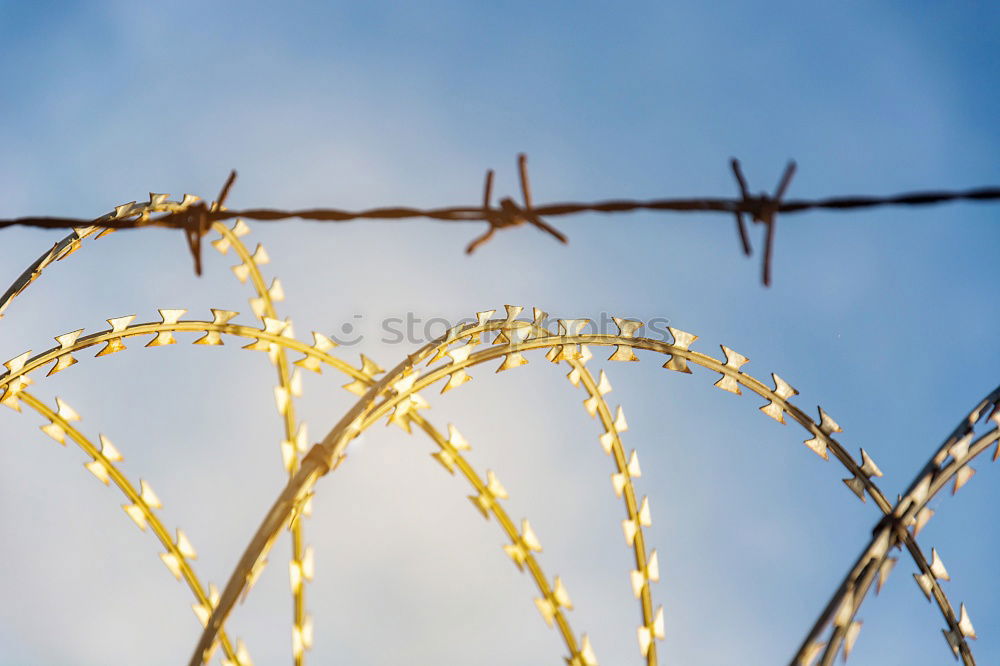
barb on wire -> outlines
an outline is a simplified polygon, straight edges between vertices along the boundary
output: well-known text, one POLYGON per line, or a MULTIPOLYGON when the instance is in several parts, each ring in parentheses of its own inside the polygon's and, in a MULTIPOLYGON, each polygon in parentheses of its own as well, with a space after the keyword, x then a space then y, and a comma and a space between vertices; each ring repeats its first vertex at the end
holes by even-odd
POLYGON ((524 207, 519 207, 513 199, 506 197, 500 200, 500 210, 491 209, 492 186, 494 173, 492 169, 488 170, 484 189, 483 218, 489 223, 489 227, 483 235, 472 241, 466 249, 466 253, 470 254, 491 238, 497 229, 520 225, 527 222, 548 233, 564 244, 568 243, 566 236, 542 220, 533 209, 530 186, 526 166, 527 156, 519 153, 518 162, 520 184, 524 201, 524 207))
POLYGON ((196 275, 201 276, 202 272, 201 251, 201 240, 211 227, 211 223, 208 218, 209 212, 225 211, 224 203, 237 177, 237 171, 232 169, 215 202, 206 207, 203 202, 199 202, 189 207, 180 214, 188 248, 192 255, 196 275))
MULTIPOLYGON (((644 200, 611 200, 587 203, 554 203, 535 206, 532 201, 526 166, 526 158, 523 154, 518 157, 523 207, 508 197, 501 200, 497 209, 491 206, 493 171, 487 171, 483 205, 479 206, 460 206, 426 209, 407 207, 385 207, 356 211, 328 208, 278 210, 262 208, 231 210, 198 202, 164 211, 156 218, 140 211, 144 207, 121 207, 122 211, 96 219, 49 217, 24 217, 0 220, 0 229, 17 225, 44 228, 71 228, 94 226, 110 229, 120 229, 153 226, 184 229, 198 270, 201 235, 216 221, 238 218, 262 221, 275 221, 293 218, 326 222, 341 222, 364 219, 397 220, 419 218, 457 222, 486 222, 491 226, 468 246, 465 252, 470 253, 492 238, 495 230, 529 223, 566 244, 567 237, 543 219, 587 212, 618 213, 644 210, 682 212, 721 212, 735 216, 744 253, 750 255, 751 249, 743 219, 744 214, 766 226, 763 277, 765 285, 770 281, 776 215, 820 209, 849 210, 882 206, 920 206, 961 200, 984 201, 1000 201, 1000 187, 994 186, 958 191, 931 191, 906 193, 882 197, 870 196, 849 196, 810 200, 787 200, 783 198, 795 169, 794 162, 789 163, 774 194, 750 195, 738 161, 732 160, 730 164, 740 189, 741 198, 687 198, 644 200)), ((224 199, 236 175, 231 175, 219 197, 224 199)))
MULTIPOLYGON (((748 190, 747 182, 743 174, 739 160, 731 158, 731 166, 742 196, 741 205, 752 212, 752 221, 766 225, 765 250, 762 266, 762 281, 765 286, 770 286, 776 216, 782 201, 796 169, 796 164, 793 160, 789 162, 775 191, 774 195, 770 197, 764 191, 756 197, 751 197, 748 190)), ((735 213, 738 229, 745 254, 749 257, 752 252, 742 216, 742 210, 737 209, 735 213)))

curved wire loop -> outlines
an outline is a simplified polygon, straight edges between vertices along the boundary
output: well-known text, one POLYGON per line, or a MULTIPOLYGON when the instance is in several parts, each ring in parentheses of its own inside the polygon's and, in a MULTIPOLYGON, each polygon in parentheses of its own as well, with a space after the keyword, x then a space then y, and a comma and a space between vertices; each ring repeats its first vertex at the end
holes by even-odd
MULTIPOLYGON (((840 427, 821 410, 819 424, 804 416, 786 400, 797 392, 774 374, 774 390, 738 370, 748 359, 724 346, 726 364, 687 349, 696 337, 674 329, 675 350, 643 346, 641 341, 656 342, 633 336, 642 322, 616 319, 621 333, 616 340, 561 341, 550 348, 549 361, 567 361, 573 368, 568 376, 573 385, 582 385, 589 394, 584 403, 591 416, 598 415, 604 429, 600 442, 617 467, 611 479, 616 493, 625 501, 627 517, 623 524, 626 540, 633 548, 637 568, 631 574, 633 590, 639 599, 644 622, 638 629, 639 646, 649 665, 656 664, 655 638, 663 638, 662 606, 654 617, 648 583, 660 577, 655 549, 647 557, 641 528, 649 524, 648 498, 639 506, 630 480, 640 473, 636 451, 627 459, 619 436, 625 422, 620 407, 614 418, 604 395, 611 387, 603 372, 598 382, 584 365, 590 356, 587 344, 616 344, 616 350, 609 360, 638 360, 632 349, 651 349, 672 356, 663 367, 688 373, 687 360, 723 374, 716 386, 739 394, 739 385, 747 386, 771 402, 760 409, 783 424, 786 412, 814 435, 805 444, 826 459, 830 450, 852 476, 843 482, 863 501, 867 493, 886 517, 894 510, 871 478, 882 473, 863 449, 861 466, 830 435, 840 427), (724 368, 713 367, 706 359, 724 368)), ((0 388, 4 389, 2 402, 14 407, 28 382, 27 372, 55 358, 50 375, 76 363, 70 352, 100 341, 108 343, 98 356, 124 349, 123 337, 156 331, 156 337, 147 346, 171 344, 173 331, 201 330, 207 334, 196 342, 203 344, 221 344, 217 335, 241 329, 257 341, 246 347, 268 351, 279 377, 274 396, 286 430, 281 455, 294 484, 300 454, 306 452, 304 428, 296 423, 292 397, 301 393, 299 372, 291 373, 285 351, 296 347, 286 343, 292 337, 290 321, 278 321, 273 302, 284 298, 278 279, 268 288, 258 267, 269 260, 261 244, 252 255, 239 238, 250 230, 238 219, 231 230, 217 221, 212 226, 221 236, 213 245, 224 255, 232 246, 242 262, 232 269, 241 282, 250 279, 257 295, 249 301, 254 312, 264 325, 264 330, 228 325, 235 312, 214 310, 213 329, 208 322, 179 322, 182 310, 161 310, 162 326, 138 332, 131 327, 132 317, 111 320, 110 337, 88 336, 77 345, 82 330, 56 337, 60 352, 43 361, 23 355, 8 362, 7 378, 0 378, 0 388)), ((437 349, 430 363, 446 356, 452 357, 446 390, 468 381, 464 368, 504 355, 505 360, 497 372, 528 362, 519 354, 539 346, 523 344, 530 338, 571 338, 583 320, 561 320, 558 336, 540 325, 547 315, 536 310, 533 323, 515 320, 523 308, 507 306, 506 328, 488 320, 494 312, 480 313, 477 332, 454 329, 436 343, 437 349), (516 348, 503 354, 471 355, 472 340, 489 331, 500 331, 494 344, 516 348), (447 350, 449 344, 468 339, 458 356, 447 350)), ((422 405, 411 380, 414 356, 422 356, 419 351, 373 387, 378 366, 363 357, 360 370, 332 357, 323 361, 355 377, 346 387, 371 402, 383 396, 383 403, 372 408, 382 416, 391 407, 391 419, 409 431, 409 422, 418 423, 443 450, 434 456, 440 460, 463 461, 457 448, 451 451, 441 443, 448 441, 415 413, 422 405), (394 385, 387 393, 385 380, 392 377, 404 385, 401 398, 387 408, 385 394, 398 396, 400 389, 394 385)), ((520 535, 502 509, 494 515, 512 541, 508 553, 519 567, 526 562, 543 596, 536 601, 547 623, 557 623, 571 654, 571 663, 595 663, 586 635, 581 649, 562 618, 558 598, 568 598, 558 579, 551 590, 530 552, 533 535, 520 535)), ((303 570, 312 559, 311 549, 304 549, 299 516, 308 512, 310 494, 299 501, 287 525, 292 533, 293 653, 297 665, 301 665, 312 636, 311 621, 304 609, 303 570)), ((897 542, 906 546, 921 572, 918 581, 926 593, 934 598, 949 627, 944 635, 966 664, 974 664, 961 623, 967 619, 964 606, 959 620, 933 573, 939 562, 936 553, 929 564, 912 536, 904 530, 897 542)), ((97 232, 98 226, 77 229, 32 264, 0 299, 0 314, 40 273, 43 268, 77 250, 81 240, 97 232)), ((149 204, 125 204, 97 221, 135 216, 140 223, 154 212, 182 212, 198 199, 187 194, 181 202, 168 201, 167 195, 151 194, 149 204)), ((354 426, 350 424, 335 440, 331 439, 337 428, 324 440, 322 455, 316 447, 311 453, 316 469, 324 473, 339 463, 354 426)), ((298 364, 314 370, 318 355, 334 344, 315 333, 316 342, 298 364)), ((836 627, 846 655, 857 636, 860 623, 836 627)), ((490 483, 462 472, 474 487, 488 495, 490 483)), ((895 560, 889 557, 879 574, 879 588, 895 560)), ((965 467, 956 472, 956 490, 970 475, 965 467)), ((832 649, 836 655, 836 641, 828 642, 823 663, 832 649)), ((253 577, 259 575, 260 561, 256 562, 253 577)), ((493 508, 479 506, 486 516, 493 508)), ((98 237, 113 230, 105 228, 98 237)), ((368 417, 362 429, 371 424, 368 417)))
MULTIPOLYGON (((218 601, 219 592, 213 583, 206 590, 193 569, 190 561, 197 558, 197 554, 186 534, 179 527, 174 538, 154 510, 162 508, 162 503, 147 480, 141 480, 138 489, 128 479, 117 464, 124 459, 118 448, 102 434, 99 438, 102 445, 97 446, 71 423, 80 420, 79 414, 63 400, 56 398, 57 409, 53 409, 27 391, 21 391, 19 395, 21 401, 48 421, 39 429, 64 447, 68 436, 92 460, 83 465, 104 485, 112 484, 122 492, 128 502, 121 507, 141 531, 150 530, 166 550, 160 554, 160 559, 177 580, 185 582, 197 601, 191 606, 202 625, 208 620, 211 610, 218 601)), ((252 662, 244 642, 238 639, 235 648, 223 630, 218 637, 225 655, 224 666, 250 666, 252 662)))
MULTIPOLYGON (((603 371, 599 386, 582 362, 570 361, 575 366, 569 377, 574 386, 582 382, 590 397, 584 402, 592 416, 597 411, 606 430, 601 441, 607 452, 606 438, 610 438, 618 470, 613 477, 617 493, 624 498, 629 517, 637 524, 633 541, 637 569, 632 572, 633 589, 639 598, 645 626, 652 623, 652 605, 648 582, 659 580, 655 552, 651 553, 647 569, 642 529, 638 522, 631 477, 637 476, 638 462, 635 450, 626 468, 619 432, 610 418, 610 408, 602 395, 611 389, 603 371), (646 579, 640 589, 635 582, 640 574, 646 579)), ((232 247, 242 261, 231 269, 241 282, 251 281, 257 296, 250 299, 251 308, 268 329, 272 328, 276 317, 273 301, 283 299, 283 291, 277 279, 268 288, 259 267, 270 259, 260 243, 252 255, 241 239, 250 229, 238 219, 231 229, 217 222, 212 227, 221 237, 211 244, 223 255, 232 247)), ((286 469, 290 471, 297 465, 298 453, 304 452, 304 424, 296 429, 293 441, 294 416, 289 397, 300 394, 301 382, 298 372, 289 379, 285 345, 269 341, 267 348, 272 362, 277 366, 279 383, 275 395, 279 413, 284 417, 286 439, 282 443, 282 456, 286 469)), ((312 641, 312 620, 303 611, 302 584, 312 576, 302 573, 312 569, 312 549, 301 549, 301 521, 292 524, 293 546, 290 575, 294 601, 293 656, 299 664, 312 641)), ((557 623, 573 659, 592 661, 592 651, 585 633, 579 651, 560 607, 572 608, 559 578, 551 594, 528 548, 527 563, 543 596, 535 602, 549 626, 557 623)), ((5 306, 41 273, 41 269, 79 249, 80 240, 100 230, 95 226, 77 230, 47 253, 24 273, 31 279, 17 281, 3 302, 5 306)), ((195 199, 186 194, 183 204, 166 201, 166 195, 151 195, 149 205, 135 207, 134 203, 116 208, 116 213, 131 207, 143 217, 169 206, 186 206, 195 199)), ((354 381, 343 387, 360 395, 373 380, 370 371, 381 372, 381 368, 362 357, 362 367, 352 375, 354 381)), ((65 347, 69 337, 75 342, 78 332, 56 337, 66 354, 61 355, 49 375, 77 362, 65 347)), ((511 521, 505 515, 497 517, 501 526, 516 543, 508 548, 524 549, 524 543, 518 546, 516 533, 510 534, 511 521)), ((148 346, 172 343, 172 334, 161 330, 148 346)), ((656 664, 656 647, 647 640, 643 650, 649 664, 656 664)), ((335 345, 329 339, 314 333, 317 349, 327 349, 335 345)), ((298 365, 320 372, 315 357, 307 355, 298 365)), ((441 435, 421 418, 421 427, 440 445, 441 435)), ((164 322, 177 320, 183 311, 160 311, 164 322)), ((233 173, 211 210, 219 208, 235 175, 233 173)), ((479 482, 468 475, 468 464, 462 471, 475 488, 479 482)), ((452 455, 445 452, 434 456, 443 463, 452 455)), ((124 342, 114 340, 114 352, 124 348, 124 342)), ((283 335, 290 335, 291 323, 286 320, 283 335)), ((521 569, 522 558, 508 552, 521 569)), ((117 329, 121 322, 129 318, 119 318, 113 321, 117 329)), ((333 364, 344 371, 349 367, 342 363, 333 364)), ((16 406, 16 394, 11 397, 11 406, 16 406)), ((218 322, 222 311, 214 311, 218 322)), ((309 514, 308 502, 302 513, 309 514)), ((98 237, 114 230, 105 229, 98 237)), ((323 360, 329 365, 331 357, 323 360)))
MULTIPOLYGON (((933 455, 894 507, 875 528, 870 542, 848 573, 800 647, 792 661, 793 665, 811 664, 821 652, 820 665, 830 666, 842 647, 848 655, 859 625, 854 619, 870 588, 876 579, 883 581, 891 549, 919 532, 935 513, 926 505, 953 479, 953 494, 975 474, 970 462, 1000 438, 1000 386, 984 398, 960 423, 933 455), (992 421, 992 429, 974 440, 974 427, 983 417, 992 421), (824 643, 818 639, 822 631, 831 623, 834 627, 832 637, 824 643)), ((942 631, 955 656, 961 656, 965 663, 974 663, 965 638, 976 638, 967 612, 963 604, 958 625, 942 631)), ((925 594, 930 598, 933 582, 950 577, 935 551, 930 569, 914 577, 925 594)))
POLYGON ((457 328, 412 354, 370 388, 368 392, 305 457, 299 472, 278 497, 251 541, 222 594, 220 603, 201 638, 190 663, 200 664, 212 640, 212 633, 220 626, 245 588, 248 574, 271 546, 276 535, 294 516, 299 507, 311 493, 317 480, 338 465, 349 442, 379 418, 398 419, 420 407, 411 398, 412 394, 446 377, 445 391, 467 381, 465 368, 503 356, 505 365, 531 349, 549 348, 548 360, 562 360, 580 353, 580 345, 615 345, 617 354, 630 348, 654 351, 671 356, 664 368, 688 373, 687 361, 724 375, 715 386, 736 392, 741 385, 770 400, 761 410, 783 423, 783 414, 789 414, 814 436, 805 443, 825 458, 830 450, 854 476, 844 481, 853 490, 857 484, 871 496, 884 502, 884 497, 870 478, 879 470, 865 453, 865 463, 859 466, 830 435, 840 427, 822 411, 819 425, 813 422, 787 400, 795 391, 776 376, 774 390, 738 370, 748 359, 724 347, 726 363, 688 349, 695 336, 673 329, 674 344, 627 335, 574 335, 567 329, 559 335, 524 339, 517 343, 504 343, 476 353, 471 352, 483 332, 500 330, 510 339, 510 330, 528 323, 488 319, 493 313, 480 313, 479 323, 457 328), (418 363, 425 361, 432 363, 449 355, 453 362, 421 374, 415 369, 418 363), (458 349, 446 350, 452 342, 468 340, 458 349))

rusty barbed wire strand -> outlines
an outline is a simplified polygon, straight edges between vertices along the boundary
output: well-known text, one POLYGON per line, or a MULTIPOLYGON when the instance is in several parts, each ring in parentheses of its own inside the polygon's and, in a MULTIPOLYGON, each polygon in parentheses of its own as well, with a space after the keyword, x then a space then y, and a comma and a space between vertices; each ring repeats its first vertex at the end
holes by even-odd
MULTIPOLYGON (((703 197, 644 200, 617 199, 594 202, 553 203, 533 206, 526 168, 526 157, 521 153, 518 163, 524 205, 520 206, 510 198, 501 199, 498 209, 491 206, 492 170, 487 172, 483 206, 456 206, 425 209, 403 206, 381 207, 355 211, 332 208, 315 208, 286 210, 263 208, 216 210, 194 197, 167 211, 158 217, 151 217, 148 205, 134 202, 117 207, 114 212, 96 219, 32 216, 0 220, 0 229, 17 225, 52 229, 94 226, 115 230, 152 226, 182 229, 195 262, 196 272, 200 272, 200 243, 196 241, 217 221, 239 218, 268 222, 295 218, 323 222, 342 222, 358 220, 399 220, 417 218, 458 222, 487 222, 490 228, 466 248, 470 253, 489 240, 497 229, 530 224, 566 243, 567 239, 562 233, 544 221, 546 217, 565 216, 588 212, 619 213, 639 211, 690 212, 720 212, 736 216, 738 232, 744 254, 752 253, 742 214, 765 225, 765 252, 762 262, 763 281, 767 285, 770 279, 776 215, 817 210, 853 210, 886 206, 919 206, 959 201, 1000 201, 1000 187, 992 186, 956 191, 920 191, 884 196, 854 195, 808 200, 783 198, 795 169, 794 162, 790 162, 774 195, 751 195, 736 159, 730 163, 741 193, 740 198, 703 197)), ((227 194, 235 176, 233 171, 222 191, 227 194)), ((166 195, 151 194, 151 203, 166 195)))

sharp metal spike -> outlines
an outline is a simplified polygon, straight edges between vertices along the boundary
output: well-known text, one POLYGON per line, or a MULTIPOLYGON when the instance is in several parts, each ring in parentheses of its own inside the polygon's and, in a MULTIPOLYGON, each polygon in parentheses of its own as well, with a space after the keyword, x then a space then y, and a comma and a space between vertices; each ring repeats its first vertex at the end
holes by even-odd
POLYGON ((879 568, 876 594, 880 593, 881 590, 887 580, 889 575, 898 561, 898 558, 887 558, 882 563, 879 568))
POLYGON ((282 457, 282 463, 286 472, 291 473, 296 468, 298 460, 294 444, 291 441, 285 440, 281 442, 280 449, 282 457))
POLYGON ((268 295, 272 302, 280 302, 285 299, 285 295, 282 284, 278 278, 274 278, 270 287, 268 290, 268 295))
POLYGON ((639 524, 645 527, 651 526, 651 516, 648 497, 644 497, 639 511, 638 518, 639 524))
MULTIPOLYGON (((674 340, 673 346, 679 350, 683 351, 687 351, 692 343, 699 337, 672 327, 667 327, 674 340)), ((674 371, 690 374, 691 371, 687 364, 687 360, 680 356, 673 354, 669 359, 662 367, 674 371)))
POLYGON ((167 325, 177 324, 181 316, 182 316, 188 311, 185 309, 159 309, 158 311, 161 317, 161 323, 167 325))
POLYGON ((829 455, 827 449, 827 444, 825 438, 820 434, 808 440, 804 440, 804 444, 825 460, 829 460, 829 455))
POLYGON ((664 616, 663 607, 659 606, 655 615, 652 631, 655 638, 662 640, 665 639, 664 616))
POLYGON ((628 430, 628 426, 624 415, 622 406, 618 406, 617 409, 614 423, 614 427, 617 432, 620 433, 626 432, 628 430))
MULTIPOLYGON (((619 335, 623 337, 630 338, 634 338, 638 329, 644 325, 643 321, 624 319, 613 317, 614 321, 619 331, 619 335)), ((608 360, 613 361, 639 361, 631 346, 621 345, 617 345, 614 351, 608 360)))
POLYGON ((556 609, 554 602, 546 598, 536 598, 535 603, 545 622, 551 629, 554 625, 554 620, 556 609))
POLYGON ((961 631, 962 635, 968 638, 976 639, 977 636, 964 603, 962 603, 960 607, 960 611, 959 630, 961 631))
POLYGON ((936 512, 928 507, 924 507, 917 514, 913 528, 913 535, 915 539, 919 533, 934 514, 936 512))
POLYGON ((185 558, 190 559, 197 559, 197 554, 194 548, 190 542, 186 534, 179 528, 176 531, 176 539, 175 543, 179 553, 185 558))
POLYGON ((627 470, 630 477, 637 478, 641 476, 641 470, 636 450, 633 450, 630 457, 627 467, 627 470))
POLYGON ((833 621, 835 626, 840 627, 846 626, 853 614, 854 602, 854 589, 852 585, 845 593, 839 606, 833 621))
POLYGON ((647 656, 650 650, 652 643, 652 633, 648 627, 644 626, 640 626, 637 630, 637 635, 640 651, 643 657, 647 656))
POLYGON ((611 384, 603 369, 600 372, 598 385, 597 388, 599 394, 603 396, 610 392, 611 392, 612 388, 611 384))
POLYGON ((942 629, 942 632, 952 651, 954 657, 957 659, 960 652, 960 642, 958 633, 954 631, 950 631, 946 629, 942 629))
POLYGON ((622 521, 623 532, 626 542, 629 547, 633 546, 638 527, 635 521, 630 519, 626 519, 622 521))
POLYGON ((159 509, 163 506, 160 500, 146 480, 140 480, 141 498, 148 507, 152 509, 159 509))
POLYGON ((630 573, 630 582, 634 597, 637 599, 642 596, 642 592, 646 584, 646 578, 642 571, 636 570, 632 570, 630 573))
MULTIPOLYGON (((742 366, 749 362, 748 358, 723 345, 719 345, 726 355, 726 359, 725 367, 735 372, 739 373, 742 366)), ((723 373, 722 377, 713 385, 723 390, 739 395, 741 392, 737 378, 723 373)))
POLYGON ((303 557, 301 561, 301 567, 302 573, 305 579, 311 581, 314 579, 315 571, 315 554, 313 546, 309 546, 304 549, 303 557))
POLYGON ((952 496, 969 481, 975 473, 975 469, 967 465, 958 470, 955 478, 952 490, 952 496))
POLYGON ((820 418, 819 428, 824 434, 829 435, 835 432, 842 432, 842 428, 824 411, 822 407, 818 407, 820 418))
POLYGON ((159 554, 163 562, 178 581, 182 579, 182 573, 180 560, 176 554, 169 552, 159 554))
POLYGON ((589 638, 588 634, 582 634, 581 647, 579 654, 582 666, 599 666, 589 638))
POLYGON ((655 582, 659 581, 660 575, 658 556, 657 552, 654 548, 651 552, 648 559, 646 567, 647 575, 648 580, 655 582))
POLYGON ((206 626, 211 615, 211 609, 199 603, 194 603, 191 607, 203 628, 206 626))
POLYGON ((50 437, 65 447, 65 431, 59 424, 52 422, 47 424, 40 426, 41 430, 50 437))
POLYGON ((606 454, 610 455, 612 451, 613 445, 616 438, 615 432, 611 431, 608 431, 599 436, 600 443, 606 454))
POLYGON ((848 488, 864 502, 866 501, 865 494, 865 487, 861 478, 855 477, 843 479, 842 480, 848 488))
MULTIPOLYGON (((135 319, 136 315, 130 315, 106 320, 111 326, 111 333, 123 333, 131 322, 135 319)), ((109 340, 103 349, 94 356, 98 357, 118 352, 126 349, 121 337, 117 337, 109 340)))
MULTIPOLYGON (((50 376, 67 368, 77 363, 77 360, 69 353, 64 353, 58 357, 46 376, 50 376)), ((72 347, 82 333, 84 329, 78 329, 78 330, 63 334, 54 338, 60 345, 60 349, 64 351, 72 347)))
POLYGON ((10 374, 13 374, 19 372, 23 369, 25 364, 30 357, 31 351, 29 350, 5 362, 4 365, 8 370, 10 374))
POLYGON ((811 666, 819 655, 823 651, 827 644, 826 642, 814 642, 808 646, 804 653, 802 658, 798 666, 811 666))
POLYGON ((122 505, 122 507, 129 516, 141 530, 145 531, 147 527, 147 523, 145 515, 141 507, 135 504, 129 505, 122 505))
POLYGON ((912 575, 929 602, 931 599, 932 584, 930 576, 925 573, 916 573, 912 575))
POLYGON ((501 364, 496 370, 497 373, 512 369, 526 364, 530 361, 519 352, 515 352, 510 354, 505 355, 501 364))
POLYGON ((944 580, 950 580, 950 576, 947 571, 941 559, 936 550, 937 549, 932 548, 932 560, 930 566, 930 571, 937 579, 944 580))
POLYGON ((101 433, 99 437, 101 444, 101 453, 104 458, 110 462, 119 462, 123 460, 123 457, 114 445, 101 433))
MULTIPOLYGON (((231 228, 231 232, 237 237, 242 237, 250 233, 250 229, 248 225, 241 219, 237 219, 231 228)), ((194 197, 194 201, 197 201, 198 197, 194 197)), ((186 198, 189 195, 185 195, 186 198)))
POLYGON ((623 473, 613 473, 611 476, 612 483, 615 493, 618 498, 621 498, 623 493, 624 488, 627 482, 627 476, 623 473))
POLYGON ((230 240, 227 237, 223 236, 215 240, 211 241, 211 244, 219 253, 224 255, 227 254, 231 246, 230 240))
POLYGON ((259 266, 267 264, 270 262, 270 258, 263 245, 258 243, 251 257, 254 263, 259 266))
POLYGON ((442 394, 472 380, 472 378, 463 368, 448 375, 448 380, 444 387, 440 390, 442 394))
POLYGON ((910 499, 914 502, 918 503, 922 502, 926 499, 929 492, 931 481, 931 477, 926 474, 918 483, 909 495, 910 499))
POLYGON ((84 330, 83 328, 57 336, 54 339, 59 343, 62 350, 65 350, 71 347, 78 339, 84 330))
POLYGON ((541 544, 527 519, 522 520, 522 527, 521 540, 528 549, 532 551, 540 552, 542 548, 541 544))
POLYGON ((876 477, 882 477, 883 473, 882 472, 874 461, 867 453, 864 449, 860 449, 862 461, 861 471, 869 477, 875 476, 876 477))
POLYGON ((457 450, 471 450, 471 447, 465 438, 453 424, 448 424, 448 432, 449 434, 448 441, 451 446, 457 450))
POLYGON ((521 313, 525 308, 522 306, 517 306, 508 304, 504 306, 506 313, 506 323, 509 324, 515 320, 521 313))
POLYGON ((250 268, 246 263, 241 263, 231 267, 231 269, 234 274, 241 283, 246 283, 248 278, 250 274, 250 268))
POLYGON ((450 474, 454 474, 455 468, 455 458, 448 450, 442 450, 437 452, 431 453, 431 456, 437 460, 450 474))
POLYGON ((509 497, 507 492, 497 478, 495 474, 492 470, 487 470, 487 490, 495 497, 501 499, 506 499, 509 497))
POLYGON ((853 621, 845 633, 843 652, 843 662, 846 662, 852 652, 862 627, 862 621, 853 621))
POLYGON ((80 421, 80 417, 78 413, 60 398, 56 396, 57 412, 59 417, 66 421, 80 421))

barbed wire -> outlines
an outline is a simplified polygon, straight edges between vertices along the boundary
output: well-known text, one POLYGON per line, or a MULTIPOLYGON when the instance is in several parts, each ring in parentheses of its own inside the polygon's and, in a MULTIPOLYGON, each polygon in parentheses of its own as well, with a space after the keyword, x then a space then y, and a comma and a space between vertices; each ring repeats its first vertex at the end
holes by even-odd
POLYGON ((343 222, 366 219, 381 220, 428 219, 453 222, 488 222, 487 231, 467 245, 466 252, 471 253, 489 240, 498 229, 530 224, 567 244, 569 238, 542 219, 591 212, 612 214, 637 211, 696 212, 718 212, 734 215, 743 253, 750 257, 752 249, 743 216, 748 215, 755 222, 765 225, 765 246, 762 262, 762 284, 770 286, 777 215, 817 210, 853 210, 886 206, 920 206, 959 201, 1000 201, 1000 187, 992 186, 955 191, 939 190, 911 192, 885 196, 852 195, 809 200, 783 198, 797 167, 793 161, 788 164, 774 193, 751 195, 738 159, 731 159, 730 166, 740 191, 740 198, 682 198, 643 200, 616 199, 593 202, 552 203, 535 206, 532 201, 525 154, 517 156, 523 204, 509 197, 502 198, 496 208, 491 202, 494 171, 487 170, 482 206, 456 206, 425 209, 403 206, 374 208, 355 211, 332 208, 315 208, 286 210, 265 208, 227 209, 222 205, 236 178, 236 171, 232 171, 216 201, 209 204, 189 194, 156 217, 150 214, 157 203, 164 203, 167 195, 150 193, 150 204, 131 203, 117 206, 113 212, 95 219, 31 216, 0 220, 0 228, 23 226, 53 229, 95 226, 110 230, 131 229, 149 226, 182 229, 194 260, 196 274, 201 275, 200 241, 213 222, 237 218, 267 222, 297 219, 324 222, 343 222))

